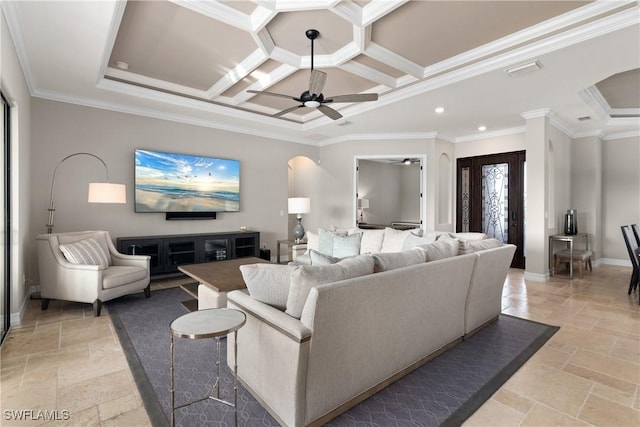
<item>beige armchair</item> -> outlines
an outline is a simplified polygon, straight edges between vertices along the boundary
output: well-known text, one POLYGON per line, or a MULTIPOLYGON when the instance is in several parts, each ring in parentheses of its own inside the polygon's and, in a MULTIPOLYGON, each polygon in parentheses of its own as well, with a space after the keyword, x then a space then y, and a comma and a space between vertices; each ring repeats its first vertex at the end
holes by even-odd
POLYGON ((115 248, 108 232, 104 231, 84 231, 80 232, 45 234, 37 236, 37 246, 42 310, 47 310, 50 299, 55 299, 93 304, 94 315, 99 317, 103 302, 128 294, 144 290, 146 298, 150 298, 150 257, 146 255, 125 255, 118 252, 115 248))

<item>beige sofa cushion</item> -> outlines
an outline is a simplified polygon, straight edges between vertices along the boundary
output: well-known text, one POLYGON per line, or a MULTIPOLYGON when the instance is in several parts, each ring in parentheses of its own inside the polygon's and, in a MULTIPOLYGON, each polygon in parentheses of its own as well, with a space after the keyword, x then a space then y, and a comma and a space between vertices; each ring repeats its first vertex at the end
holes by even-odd
POLYGON ((291 273, 299 266, 291 265, 284 265, 264 263, 239 266, 240 270, 250 295, 255 299, 279 309, 284 310, 286 307, 289 291, 291 273))
POLYGON ((452 257, 458 255, 459 244, 458 240, 450 238, 448 235, 442 235, 435 242, 425 245, 420 245, 417 247, 423 249, 426 253, 426 262, 452 257))
POLYGON ((344 259, 337 263, 329 265, 306 265, 300 266, 291 273, 290 282, 290 287, 286 304, 286 313, 291 316, 299 319, 310 291, 314 287, 323 284, 335 282, 351 278, 373 273, 374 267, 374 261, 372 257, 367 255, 360 255, 358 256, 344 259))
POLYGON ((379 272, 397 269, 411 265, 423 263, 426 261, 426 251, 420 248, 411 249, 399 252, 374 254, 372 256, 374 260, 374 272, 379 272))
POLYGON ((310 249, 309 254, 311 265, 329 265, 334 264, 340 261, 340 258, 335 257, 327 255, 321 253, 316 250, 310 249))
POLYGON ((458 253, 460 255, 477 252, 477 251, 499 247, 503 245, 503 243, 497 239, 493 238, 486 238, 488 239, 474 240, 465 240, 463 239, 459 240, 459 244, 458 253))

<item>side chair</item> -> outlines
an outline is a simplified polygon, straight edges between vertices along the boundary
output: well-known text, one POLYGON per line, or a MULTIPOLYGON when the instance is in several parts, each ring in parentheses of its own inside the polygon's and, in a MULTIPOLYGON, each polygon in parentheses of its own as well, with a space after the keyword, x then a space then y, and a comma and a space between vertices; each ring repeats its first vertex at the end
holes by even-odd
POLYGON ((79 232, 45 234, 36 236, 41 294, 41 308, 46 311, 50 300, 54 299, 93 304, 94 317, 100 316, 103 302, 128 294, 144 291, 146 298, 150 297, 150 257, 146 255, 127 255, 119 253, 114 246, 108 231, 85 231, 79 232))
POLYGON ((638 258, 638 252, 639 245, 637 237, 633 232, 631 226, 627 225, 623 225, 621 228, 622 234, 626 245, 633 269, 628 291, 629 296, 638 286, 640 279, 640 261, 638 258))

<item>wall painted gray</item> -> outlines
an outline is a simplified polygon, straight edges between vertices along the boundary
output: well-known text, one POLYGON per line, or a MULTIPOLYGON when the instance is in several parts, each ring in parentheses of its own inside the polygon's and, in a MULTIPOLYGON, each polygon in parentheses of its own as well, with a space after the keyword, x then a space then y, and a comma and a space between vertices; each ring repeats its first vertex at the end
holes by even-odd
MULTIPOLYGON (((55 192, 56 210, 54 232, 100 229, 108 230, 113 237, 237 231, 243 226, 261 232, 261 242, 275 250, 275 240, 287 238, 288 161, 297 156, 317 157, 317 147, 267 139, 178 123, 39 99, 33 99, 33 144, 31 167, 33 184, 31 202, 31 243, 37 234, 45 233, 45 227, 50 184, 55 166, 64 156, 75 152, 88 151, 100 157, 107 163, 111 181, 126 184, 128 203, 124 205, 87 204, 87 183, 93 180, 104 181, 104 170, 98 161, 86 156, 74 157, 63 164, 58 171, 55 192), (166 221, 163 213, 134 213, 134 152, 136 148, 237 159, 241 162, 241 190, 240 213, 219 213, 217 220, 166 221)), ((30 276, 37 277, 35 264, 31 263, 30 276)), ((35 255, 31 244, 31 255, 35 255)))

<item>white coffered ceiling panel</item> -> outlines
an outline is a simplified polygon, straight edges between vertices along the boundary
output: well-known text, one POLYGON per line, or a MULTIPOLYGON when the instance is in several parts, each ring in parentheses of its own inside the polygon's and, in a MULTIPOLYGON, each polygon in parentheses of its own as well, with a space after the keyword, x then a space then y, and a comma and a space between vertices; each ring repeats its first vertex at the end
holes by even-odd
POLYGON ((436 135, 456 142, 476 134, 480 123, 497 132, 523 127, 522 112, 546 109, 568 134, 640 132, 640 94, 638 88, 640 61, 640 7, 636 1, 341 1, 337 0, 203 1, 2 1, 1 5, 33 95, 41 97, 318 145, 346 139, 351 135, 436 135), (336 123, 312 108, 303 107, 277 118, 271 115, 299 104, 290 98, 251 94, 247 90, 267 91, 298 97, 308 88, 311 63, 310 44, 304 32, 312 27, 321 33, 315 43, 314 67, 327 73, 324 96, 373 92, 379 94, 379 101, 331 105, 345 117, 336 123), (506 69, 537 60, 542 66, 541 70, 511 77, 506 69), (446 108, 442 115, 432 113, 436 105, 446 108), (348 120, 349 126, 336 126, 348 120))

